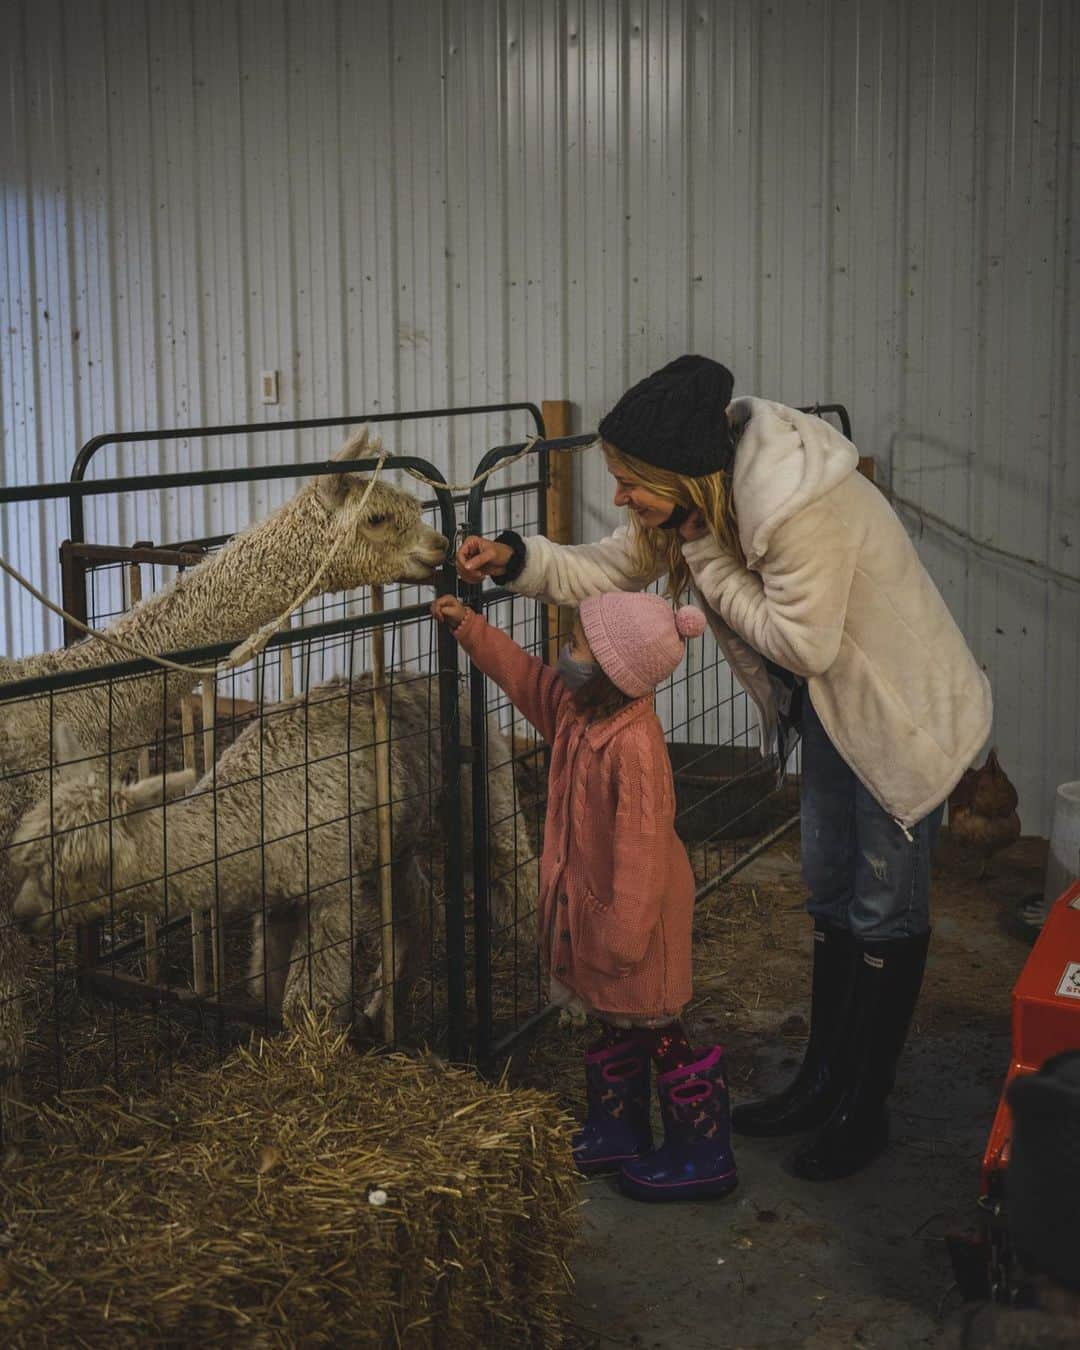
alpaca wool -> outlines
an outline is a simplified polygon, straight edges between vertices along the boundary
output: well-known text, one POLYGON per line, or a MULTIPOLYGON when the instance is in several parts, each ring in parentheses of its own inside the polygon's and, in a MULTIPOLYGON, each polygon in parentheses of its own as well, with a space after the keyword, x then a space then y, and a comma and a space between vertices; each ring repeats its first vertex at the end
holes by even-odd
POLYGON ((596 660, 615 685, 628 696, 640 697, 650 692, 676 669, 683 659, 686 638, 701 635, 707 623, 702 611, 690 605, 675 611, 661 596, 638 593, 609 593, 589 598, 582 602, 579 613, 586 637, 596 660))

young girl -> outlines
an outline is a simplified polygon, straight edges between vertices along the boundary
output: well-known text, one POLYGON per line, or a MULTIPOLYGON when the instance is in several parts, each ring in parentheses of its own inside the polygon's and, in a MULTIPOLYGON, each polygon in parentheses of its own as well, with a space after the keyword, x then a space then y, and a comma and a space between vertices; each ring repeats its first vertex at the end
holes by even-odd
POLYGON ((763 754, 787 750, 786 727, 800 725, 803 745, 801 788, 803 867, 815 929, 810 1037, 802 1069, 783 1093, 734 1109, 733 1128, 752 1136, 818 1132, 791 1160, 796 1175, 820 1181, 857 1171, 885 1148, 888 1136, 886 1105, 922 980, 928 947, 930 859, 944 801, 988 737, 991 721, 990 688, 886 497, 857 472, 857 448, 821 419, 760 398, 732 399, 733 379, 726 367, 701 356, 684 356, 632 387, 599 425, 617 505, 629 508, 629 523, 598 543, 563 547, 542 538, 467 539, 458 554, 459 573, 470 583, 497 576, 521 593, 568 605, 605 592, 639 590, 665 572, 675 597, 692 581, 730 666, 757 708, 763 754))
POLYGON ((647 1201, 725 1195, 737 1184, 728 1128, 728 1101, 720 1046, 701 1054, 692 1050, 678 1017, 691 994, 691 931, 695 884, 688 857, 674 829, 674 789, 664 737, 651 700, 654 688, 682 662, 686 638, 704 631, 704 614, 691 606, 675 612, 661 597, 643 594, 608 594, 586 599, 556 669, 542 663, 451 596, 441 597, 433 606, 434 616, 450 627, 474 664, 497 683, 552 748, 540 883, 539 944, 555 1003, 592 1014, 601 1022, 601 1035, 586 1055, 587 1119, 574 1141, 575 1161, 584 1174, 619 1172, 624 1191, 647 1201), (665 1142, 654 1150, 650 1122, 650 1061, 655 1062, 665 1142))

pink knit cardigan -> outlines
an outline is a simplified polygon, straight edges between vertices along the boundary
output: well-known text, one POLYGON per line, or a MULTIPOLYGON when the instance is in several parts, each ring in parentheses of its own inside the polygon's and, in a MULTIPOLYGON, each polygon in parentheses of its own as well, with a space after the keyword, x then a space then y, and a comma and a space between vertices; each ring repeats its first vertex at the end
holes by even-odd
POLYGON ((496 682, 552 748, 540 889, 538 936, 542 959, 556 986, 566 987, 593 1011, 644 1019, 676 1017, 691 996, 691 933, 695 883, 688 857, 674 829, 674 787, 663 734, 650 697, 639 698, 610 718, 594 722, 577 711, 572 696, 556 672, 470 610, 455 635, 475 665, 496 682))

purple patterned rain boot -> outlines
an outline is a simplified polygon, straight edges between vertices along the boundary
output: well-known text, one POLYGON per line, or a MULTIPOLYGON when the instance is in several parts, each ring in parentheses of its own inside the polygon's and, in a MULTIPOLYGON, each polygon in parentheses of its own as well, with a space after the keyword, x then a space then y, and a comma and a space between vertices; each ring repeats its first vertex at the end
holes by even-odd
POLYGON ((636 1159, 651 1149, 653 1143, 650 1119, 650 1058, 629 1038, 612 1046, 586 1053, 587 1116, 582 1129, 574 1136, 573 1155, 579 1171, 588 1176, 618 1172, 623 1162, 636 1159))
POLYGON ((658 1076, 657 1086, 665 1132, 664 1144, 652 1152, 624 1164, 621 1170, 621 1188, 631 1197, 647 1201, 688 1200, 722 1197, 735 1189, 737 1182, 736 1165, 731 1148, 728 1093, 725 1081, 721 1047, 715 1046, 697 1063, 658 1076))

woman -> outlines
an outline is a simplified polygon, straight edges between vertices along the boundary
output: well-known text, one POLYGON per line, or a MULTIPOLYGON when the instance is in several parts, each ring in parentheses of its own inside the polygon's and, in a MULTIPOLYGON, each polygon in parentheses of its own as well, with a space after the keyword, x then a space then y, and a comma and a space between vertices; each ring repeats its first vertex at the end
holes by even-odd
POLYGON ((694 585, 727 661, 757 709, 763 753, 772 753, 787 721, 799 726, 802 737, 801 811, 803 863, 815 938, 809 1039, 802 1067, 784 1092, 734 1109, 732 1126, 747 1135, 815 1134, 791 1159, 796 1175, 819 1181, 848 1175, 870 1162, 888 1143, 887 1102, 924 973, 929 936, 930 860, 946 797, 990 735, 990 688, 895 513, 857 469, 857 449, 823 420, 756 397, 732 400, 733 379, 726 367, 701 356, 683 356, 632 387, 599 424, 604 452, 615 483, 615 504, 629 510, 629 522, 598 543, 572 546, 505 533, 495 540, 467 539, 458 554, 458 572, 468 583, 496 577, 518 592, 567 606, 604 591, 641 589, 665 573, 673 598, 694 585))

